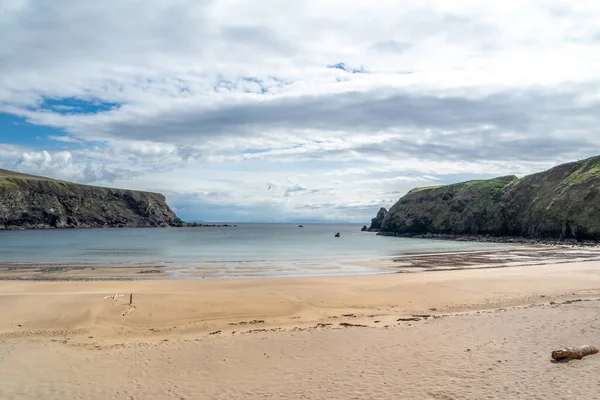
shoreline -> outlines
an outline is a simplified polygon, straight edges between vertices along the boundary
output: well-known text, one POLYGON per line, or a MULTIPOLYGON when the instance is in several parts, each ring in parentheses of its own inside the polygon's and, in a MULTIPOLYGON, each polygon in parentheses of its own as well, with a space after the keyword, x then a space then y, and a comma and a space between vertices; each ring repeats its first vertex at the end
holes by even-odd
POLYGON ((494 250, 471 250, 447 252, 405 253, 382 258, 350 261, 342 260, 331 263, 321 263, 314 261, 298 261, 298 265, 280 264, 276 261, 249 262, 213 262, 201 265, 203 267, 148 262, 135 264, 114 264, 70 262, 47 263, 37 262, 0 262, 0 281, 128 281, 167 280, 171 279, 188 280, 274 279, 290 279, 316 277, 370 276, 375 275, 408 274, 454 270, 504 268, 575 262, 600 261, 600 248, 590 247, 536 245, 494 250))
POLYGON ((560 246, 593 247, 600 247, 600 242, 587 240, 579 241, 575 239, 532 238, 527 237, 511 236, 474 235, 470 234, 439 234, 433 233, 417 234, 390 232, 384 232, 377 230, 367 230, 363 232, 374 233, 381 236, 407 238, 451 241, 462 242, 494 243, 513 244, 526 244, 537 245, 560 246))
POLYGON ((75 226, 54 226, 46 224, 24 226, 14 225, 5 226, 5 225, 0 226, 0 232, 5 231, 16 231, 65 230, 79 230, 124 229, 133 229, 180 228, 232 228, 237 227, 237 224, 218 224, 206 223, 182 222, 181 224, 177 223, 171 224, 157 225, 131 224, 99 225, 97 226, 84 224, 75 226))

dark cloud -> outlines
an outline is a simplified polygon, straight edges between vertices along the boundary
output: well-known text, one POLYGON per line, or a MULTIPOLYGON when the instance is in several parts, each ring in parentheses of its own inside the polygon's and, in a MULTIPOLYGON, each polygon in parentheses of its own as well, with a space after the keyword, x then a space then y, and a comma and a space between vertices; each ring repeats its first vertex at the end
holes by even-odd
MULTIPOLYGON (((374 132, 392 129, 411 129, 417 135, 428 129, 444 131, 469 131, 468 135, 472 140, 477 138, 494 139, 494 135, 505 132, 518 133, 523 140, 531 140, 544 148, 544 143, 535 141, 555 132, 575 133, 593 129, 600 123, 600 115, 596 114, 598 103, 582 104, 576 92, 560 90, 554 91, 532 89, 518 92, 505 92, 477 98, 409 94, 397 91, 376 91, 347 93, 315 97, 289 98, 195 110, 177 111, 132 123, 123 122, 109 123, 103 126, 103 134, 126 138, 180 142, 185 143, 205 138, 246 136, 277 129, 309 129, 325 131, 374 132)), ((440 136, 438 141, 430 144, 434 153, 436 145, 443 153, 446 141, 466 140, 449 134, 440 136)), ((585 145, 570 136, 571 147, 585 145)))

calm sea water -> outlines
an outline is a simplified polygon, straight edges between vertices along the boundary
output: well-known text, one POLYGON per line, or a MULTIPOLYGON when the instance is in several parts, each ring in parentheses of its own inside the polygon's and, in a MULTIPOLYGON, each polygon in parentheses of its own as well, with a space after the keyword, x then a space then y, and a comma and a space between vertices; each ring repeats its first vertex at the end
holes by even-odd
POLYGON ((0 231, 0 263, 82 263, 107 266, 163 265, 176 269, 186 268, 195 270, 219 267, 239 272, 231 274, 221 274, 216 276, 244 276, 244 270, 256 269, 260 267, 277 265, 279 269, 266 270, 265 275, 280 276, 352 274, 373 273, 373 268, 355 266, 352 262, 384 259, 403 254, 493 249, 504 248, 509 245, 483 243, 428 240, 377 236, 373 233, 360 232, 361 225, 304 224, 302 229, 296 224, 239 224, 236 228, 93 229, 71 230, 0 231), (334 238, 335 232, 340 232, 341 238, 334 238))

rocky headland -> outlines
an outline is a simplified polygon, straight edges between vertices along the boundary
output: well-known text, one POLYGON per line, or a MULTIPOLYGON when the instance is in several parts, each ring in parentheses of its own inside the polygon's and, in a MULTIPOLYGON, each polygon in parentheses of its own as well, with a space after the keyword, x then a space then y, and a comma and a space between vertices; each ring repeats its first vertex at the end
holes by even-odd
POLYGON ((579 242, 598 242, 600 238, 600 156, 560 165, 546 171, 519 178, 515 176, 507 176, 486 180, 477 180, 448 185, 412 189, 387 211, 380 209, 369 230, 378 230, 380 235, 490 241, 509 241, 522 243, 566 241, 579 242))
MULTIPOLYGON (((38 176, 28 175, 0 169, 0 229, 38 229, 61 228, 135 227, 179 227, 188 226, 169 207, 163 195, 158 193, 98 187, 71 183, 38 176)), ((202 226, 202 224, 192 224, 192 226, 202 226)))

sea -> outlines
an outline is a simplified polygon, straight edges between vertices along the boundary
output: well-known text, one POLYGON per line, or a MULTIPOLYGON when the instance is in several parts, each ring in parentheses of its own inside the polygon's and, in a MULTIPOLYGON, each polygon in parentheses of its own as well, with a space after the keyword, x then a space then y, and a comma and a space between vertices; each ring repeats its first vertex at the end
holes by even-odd
POLYGON ((254 224, 246 223, 228 227, 161 228, 124 228, 0 231, 0 264, 45 265, 88 265, 102 267, 133 267, 138 266, 161 267, 171 272, 170 276, 177 278, 195 277, 222 278, 351 275, 378 273, 377 269, 364 262, 387 260, 401 255, 502 249, 512 246, 508 244, 449 241, 379 236, 369 232, 361 232, 362 225, 354 224, 293 224, 254 224))

